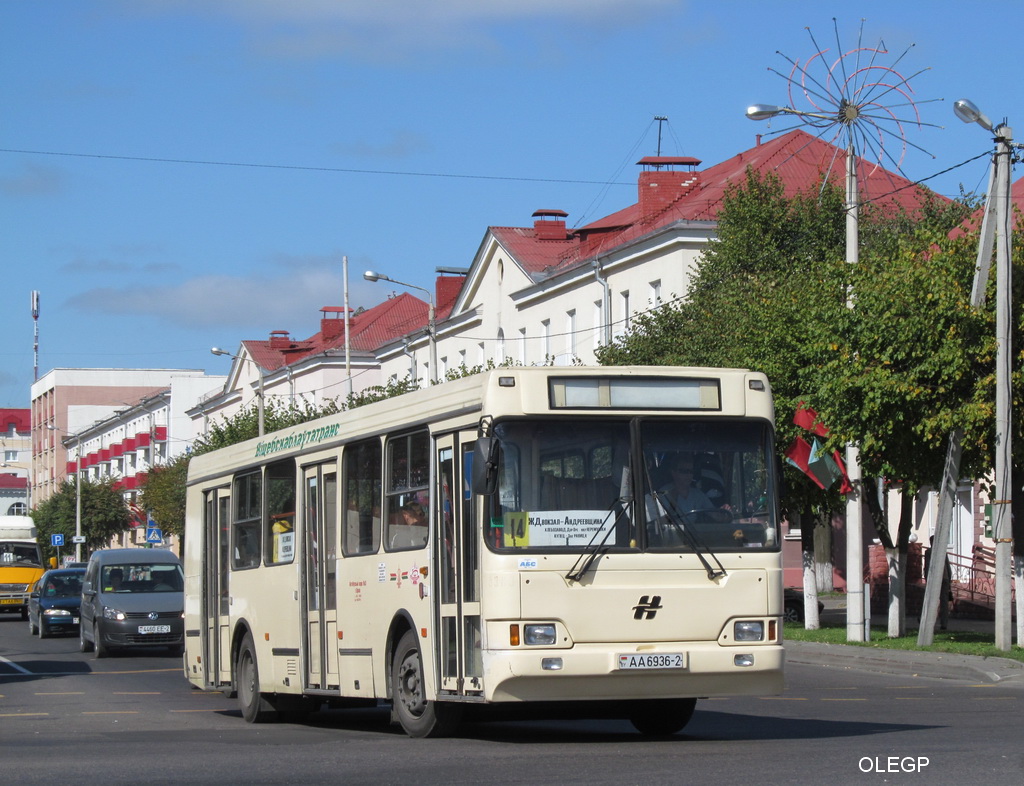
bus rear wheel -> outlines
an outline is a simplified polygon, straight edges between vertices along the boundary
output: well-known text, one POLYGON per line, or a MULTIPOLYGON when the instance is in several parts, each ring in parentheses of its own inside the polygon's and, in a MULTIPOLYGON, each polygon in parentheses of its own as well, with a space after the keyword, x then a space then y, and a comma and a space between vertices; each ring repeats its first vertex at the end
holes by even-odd
POLYGON ((695 710, 696 698, 686 699, 640 701, 632 710, 629 719, 634 728, 645 736, 660 737, 670 736, 682 730, 688 724, 695 710))
POLYGON ((461 707, 454 704, 427 700, 422 658, 415 633, 408 630, 400 639, 392 664, 392 696, 394 715, 405 732, 412 737, 441 737, 450 735, 458 726, 461 716, 461 707))
POLYGON ((244 719, 250 723, 264 723, 276 720, 278 714, 269 701, 259 690, 259 674, 254 643, 251 634, 247 633, 241 644, 236 661, 235 678, 239 703, 244 719))

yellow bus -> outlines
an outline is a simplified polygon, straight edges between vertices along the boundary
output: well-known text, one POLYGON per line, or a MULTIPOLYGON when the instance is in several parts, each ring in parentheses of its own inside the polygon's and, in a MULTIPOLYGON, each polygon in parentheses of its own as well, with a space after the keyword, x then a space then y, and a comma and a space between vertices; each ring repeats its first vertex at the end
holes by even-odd
POLYGON ((22 620, 28 620, 28 595, 44 571, 41 552, 37 540, 37 530, 30 516, 4 515, 0 517, 0 612, 20 612, 22 620))
POLYGON ((245 720, 258 723, 335 706, 390 704, 393 719, 412 737, 450 735, 462 720, 480 715, 621 717, 649 736, 676 733, 689 721, 698 697, 776 694, 783 687, 783 600, 772 398, 765 376, 745 370, 656 367, 524 367, 490 371, 313 421, 193 458, 189 470, 185 538, 185 674, 196 687, 236 694, 245 720))

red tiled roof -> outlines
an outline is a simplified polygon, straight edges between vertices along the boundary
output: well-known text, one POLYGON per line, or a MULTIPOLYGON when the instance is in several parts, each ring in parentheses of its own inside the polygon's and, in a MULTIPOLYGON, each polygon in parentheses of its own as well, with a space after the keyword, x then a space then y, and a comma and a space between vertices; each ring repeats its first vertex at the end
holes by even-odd
MULTIPOLYGON (((428 304, 409 293, 401 293, 365 311, 350 314, 349 323, 349 348, 354 351, 372 351, 389 342, 426 325, 428 317, 428 304)), ((272 371, 297 362, 307 357, 332 349, 344 349, 345 339, 342 319, 325 319, 321 321, 322 331, 304 340, 293 340, 280 337, 267 340, 247 340, 242 342, 251 358, 265 370, 272 371)), ((343 307, 325 307, 324 313, 343 313, 343 307)), ((462 278, 453 279, 461 284, 462 278)))
MULTIPOLYGON (((679 195, 645 215, 641 213, 641 201, 584 226, 569 231, 565 240, 538 239, 534 228, 490 227, 491 233, 528 273, 538 280, 555 271, 570 269, 608 251, 678 221, 715 221, 729 184, 742 182, 748 168, 762 174, 773 172, 782 180, 785 194, 790 197, 819 188, 823 176, 842 185, 845 180, 845 151, 798 129, 754 147, 696 174, 695 185, 678 186, 679 195)), ((871 162, 858 158, 857 169, 862 202, 870 201, 884 208, 896 207, 911 211, 918 208, 926 189, 871 162)), ((645 186, 658 175, 644 181, 645 172, 640 179, 641 198, 645 186)))
POLYGON ((17 432, 26 434, 30 433, 31 428, 30 421, 30 409, 26 408, 0 408, 0 430, 8 433, 10 424, 14 424, 17 432))
POLYGON ((6 473, 4 474, 0 474, 0 488, 7 489, 26 489, 28 482, 27 478, 22 476, 18 476, 12 473, 6 473))
MULTIPOLYGON (((1011 185, 1011 201, 1014 226, 1017 230, 1024 225, 1024 220, 1021 216, 1024 211, 1024 176, 1011 185)), ((979 231, 981 227, 984 211, 983 205, 959 226, 949 233, 949 239, 955 239, 964 234, 979 231)))

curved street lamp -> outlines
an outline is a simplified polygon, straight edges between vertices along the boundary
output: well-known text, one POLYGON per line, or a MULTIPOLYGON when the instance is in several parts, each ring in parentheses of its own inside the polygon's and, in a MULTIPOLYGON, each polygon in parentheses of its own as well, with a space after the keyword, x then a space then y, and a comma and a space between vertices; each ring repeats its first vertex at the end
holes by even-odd
POLYGON ((1010 589, 1012 528, 1011 506, 1012 498, 1012 437, 1011 418, 1012 400, 1010 384, 1012 369, 1012 281, 1011 164, 1014 145, 1012 130, 1005 121, 996 125, 968 99, 954 101, 954 114, 965 123, 975 123, 994 134, 996 145, 979 249, 975 289, 971 299, 982 302, 992 253, 993 233, 989 225, 990 209, 993 213, 996 262, 996 337, 997 341, 995 421, 995 499, 991 500, 993 508, 993 535, 995 542, 995 646, 1008 652, 1012 646, 1010 589))
POLYGON ((436 384, 438 380, 438 374, 436 342, 435 306, 432 292, 426 288, 400 281, 378 272, 369 270, 363 273, 363 278, 368 281, 375 282, 383 280, 423 292, 427 295, 428 303, 428 325, 427 329, 430 359, 430 372, 431 382, 436 384))
POLYGON ((258 391, 257 395, 258 411, 258 434, 260 437, 264 436, 265 430, 264 386, 264 375, 263 368, 253 360, 249 358, 242 357, 218 347, 212 347, 210 351, 212 355, 227 356, 242 361, 252 363, 256 368, 258 372, 258 391))

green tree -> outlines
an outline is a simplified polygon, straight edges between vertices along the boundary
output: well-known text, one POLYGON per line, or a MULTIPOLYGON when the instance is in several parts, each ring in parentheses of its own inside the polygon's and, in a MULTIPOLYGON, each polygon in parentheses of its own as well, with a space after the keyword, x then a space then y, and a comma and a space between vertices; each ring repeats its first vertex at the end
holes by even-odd
MULTIPOLYGON (((81 521, 82 535, 86 537, 85 548, 87 552, 107 547, 111 540, 129 528, 132 520, 131 514, 125 505, 122 493, 114 487, 114 479, 100 482, 82 481, 81 486, 81 521)), ((49 545, 52 534, 59 533, 65 535, 65 544, 70 544, 76 531, 76 509, 78 489, 75 481, 65 480, 55 493, 36 507, 32 514, 44 552, 45 557, 56 556, 56 550, 49 545)))
MULTIPOLYGON (((862 216, 860 265, 845 264, 845 214, 841 194, 826 185, 816 194, 787 197, 777 177, 748 172, 745 182, 728 190, 719 216, 718 237, 699 261, 688 298, 636 318, 631 334, 599 354, 603 363, 640 363, 747 367, 767 373, 775 392, 780 449, 797 434, 790 418, 801 400, 816 409, 832 431, 829 449, 850 441, 859 444, 865 474, 898 479, 910 494, 922 485, 939 483, 946 439, 952 425, 962 425, 975 448, 965 460, 964 469, 976 475, 987 469, 991 434, 992 308, 976 311, 968 307, 975 239, 948 240, 948 234, 976 205, 971 197, 952 202, 927 197, 913 216, 867 208, 862 216)), ((801 515, 804 526, 812 509, 823 522, 840 501, 835 494, 823 495, 800 472, 786 468, 783 496, 790 515, 801 515)), ((909 536, 909 507, 900 532, 909 536)))
POLYGON ((149 514, 158 524, 164 533, 178 536, 179 542, 184 533, 187 471, 190 454, 186 453, 178 456, 166 464, 154 467, 148 472, 140 490, 142 504, 149 514))

